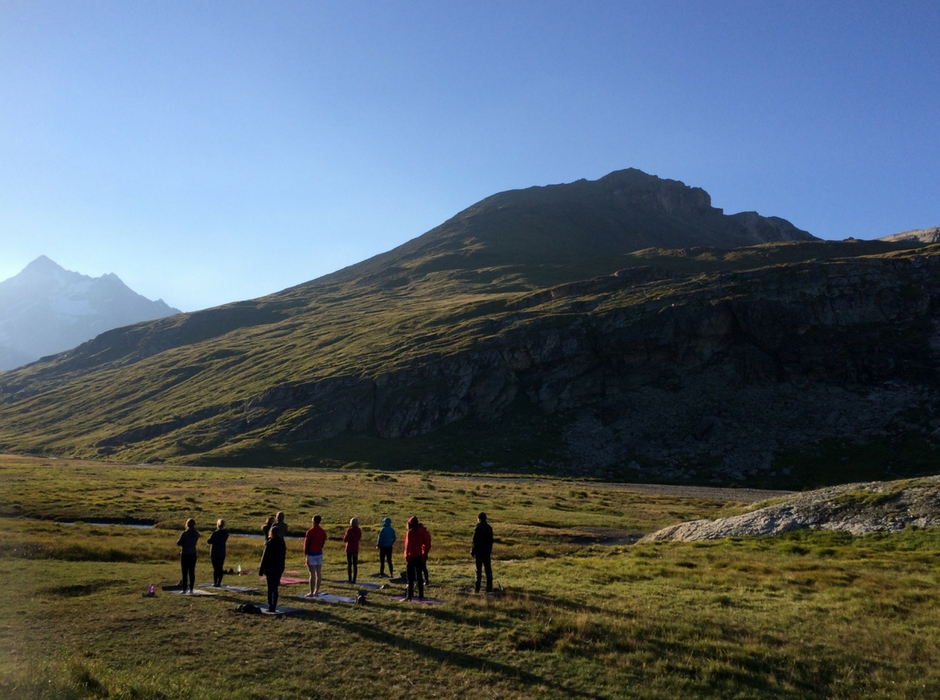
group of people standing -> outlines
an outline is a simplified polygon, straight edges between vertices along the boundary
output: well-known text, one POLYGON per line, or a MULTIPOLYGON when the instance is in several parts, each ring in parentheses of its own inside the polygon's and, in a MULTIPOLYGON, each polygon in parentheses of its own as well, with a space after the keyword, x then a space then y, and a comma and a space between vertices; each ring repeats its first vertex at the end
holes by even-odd
MULTIPOLYGON (((262 528, 265 541, 258 573, 266 579, 269 612, 276 611, 280 581, 286 566, 286 537, 288 530, 283 511, 274 516, 270 516, 262 528)), ((431 536, 427 529, 415 516, 408 518, 403 550, 406 567, 407 599, 412 601, 417 584, 417 598, 424 599, 424 587, 429 584, 427 561, 431 546, 431 536)), ((328 538, 320 524, 322 519, 319 514, 312 517, 312 527, 305 532, 303 549, 304 561, 310 573, 308 598, 319 596, 322 579, 323 548, 328 538)), ((486 578, 486 593, 493 590, 491 563, 493 532, 485 513, 479 513, 471 547, 471 554, 476 560, 476 592, 480 592, 483 572, 486 578)), ((181 547, 181 587, 192 592, 195 582, 196 544, 200 536, 195 527, 195 519, 189 518, 176 544, 181 547)), ((224 520, 219 519, 208 541, 214 574, 213 585, 219 588, 222 584, 228 536, 224 520)), ((342 539, 346 556, 348 582, 355 585, 358 575, 358 557, 362 532, 357 518, 352 517, 342 539)), ((385 566, 388 565, 388 578, 394 577, 392 555, 397 536, 389 517, 384 517, 376 544, 380 560, 380 576, 385 578, 385 566)))

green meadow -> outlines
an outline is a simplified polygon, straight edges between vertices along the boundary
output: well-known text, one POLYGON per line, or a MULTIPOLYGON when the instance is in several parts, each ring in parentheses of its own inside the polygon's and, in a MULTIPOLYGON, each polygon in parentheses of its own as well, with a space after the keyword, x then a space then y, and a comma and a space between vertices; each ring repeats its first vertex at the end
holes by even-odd
MULTIPOLYGON (((731 491, 659 491, 601 482, 395 471, 224 468, 127 465, 0 456, 0 509, 6 533, 0 545, 0 697, 9 698, 672 698, 935 698, 940 696, 940 607, 937 603, 940 532, 928 529, 862 537, 808 531, 772 539, 744 538, 702 543, 631 544, 637 536, 679 521, 730 515, 752 506, 731 491), (259 593, 191 597, 162 592, 159 585, 179 580, 177 538, 185 518, 194 517, 203 536, 196 581, 212 581, 205 539, 220 516, 234 533, 257 534, 265 516, 284 509, 293 535, 301 535, 314 513, 322 514, 329 537, 324 566, 325 591, 350 595, 356 589, 332 582, 346 577, 341 537, 349 518, 357 515, 364 531, 359 581, 373 581, 379 565, 373 545, 381 518, 390 516, 400 536, 394 564, 402 566, 400 545, 407 517, 416 513, 433 534, 428 595, 443 601, 438 607, 392 602, 401 586, 369 592, 365 606, 295 600, 307 585, 281 586, 281 604, 299 608, 299 614, 275 618, 234 612, 242 602, 262 603, 264 586, 251 574, 227 577, 227 582, 258 586, 259 593), (486 510, 495 530, 494 575, 503 595, 474 595, 469 545, 476 514, 486 510), (150 583, 158 585, 155 598, 142 595, 150 583)), ((257 570, 261 540, 232 537, 226 567, 257 570)), ((288 568, 304 578, 300 540, 288 540, 288 568)))

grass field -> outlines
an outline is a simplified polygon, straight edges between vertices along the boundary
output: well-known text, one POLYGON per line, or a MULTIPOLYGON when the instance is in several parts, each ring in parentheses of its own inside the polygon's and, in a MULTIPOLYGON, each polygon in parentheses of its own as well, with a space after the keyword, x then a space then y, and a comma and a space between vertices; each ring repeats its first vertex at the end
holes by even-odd
MULTIPOLYGON (((683 520, 736 513, 748 506, 717 493, 714 498, 642 493, 620 484, 393 472, 153 467, 0 457, 0 510, 6 530, 0 549, 0 696, 14 698, 460 698, 937 698, 940 694, 939 531, 921 530, 859 538, 824 532, 800 533, 774 539, 735 539, 709 543, 627 545, 632 536, 683 520), (428 526, 434 539, 429 594, 445 602, 436 608, 392 602, 400 588, 370 592, 366 606, 294 601, 305 585, 281 587, 282 602, 303 609, 298 616, 271 618, 234 613, 238 604, 264 598, 230 593, 192 599, 159 591, 154 599, 141 596, 148 585, 179 580, 177 537, 185 517, 194 516, 205 538, 219 516, 236 532, 257 533, 265 515, 284 509, 293 534, 301 534, 313 513, 322 513, 329 536, 324 568, 327 582, 346 576, 340 537, 349 517, 359 516, 365 543, 373 542, 381 517, 389 515, 402 538, 405 519, 415 512, 428 526), (486 510, 495 529, 494 571, 503 596, 473 596, 469 544, 476 512, 486 510), (89 524, 99 520, 154 523, 151 529, 89 524)), ((230 540, 228 566, 256 570, 261 541, 239 536, 230 540)), ((377 569, 375 551, 365 546, 359 580, 368 580, 377 569)), ((300 541, 288 542, 288 568, 302 571, 300 541)), ((204 544, 196 570, 199 582, 212 580, 204 544)), ((349 594, 353 589, 330 583, 326 590, 349 594)))

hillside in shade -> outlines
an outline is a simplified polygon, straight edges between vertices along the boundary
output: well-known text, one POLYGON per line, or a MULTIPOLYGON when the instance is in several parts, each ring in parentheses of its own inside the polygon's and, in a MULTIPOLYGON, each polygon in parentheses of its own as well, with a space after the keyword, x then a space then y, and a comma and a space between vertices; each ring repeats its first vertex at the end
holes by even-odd
POLYGON ((486 199, 411 242, 357 265, 267 297, 112 330, 70 351, 0 377, 0 450, 138 461, 220 464, 372 465, 376 467, 553 472, 622 479, 799 485, 935 471, 938 341, 936 318, 940 249, 914 241, 821 241, 782 219, 752 213, 725 215, 702 190, 628 169, 601 179, 501 193, 486 199))
POLYGON ((95 278, 66 270, 45 256, 40 256, 15 276, 0 283, 0 371, 8 370, 37 360, 44 356, 70 349, 110 329, 180 313, 161 300, 152 301, 132 291, 114 273, 95 278))

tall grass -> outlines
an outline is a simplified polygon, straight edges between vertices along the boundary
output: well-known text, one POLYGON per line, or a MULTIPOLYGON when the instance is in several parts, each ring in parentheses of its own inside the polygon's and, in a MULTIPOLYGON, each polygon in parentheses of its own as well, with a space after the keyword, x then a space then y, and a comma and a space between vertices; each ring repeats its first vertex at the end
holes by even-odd
MULTIPOLYGON (((6 517, 0 571, 0 695, 12 698, 360 698, 364 697, 643 698, 934 698, 940 696, 940 608, 936 603, 940 531, 920 530, 856 537, 832 532, 799 532, 773 539, 737 538, 714 542, 607 546, 562 536, 596 523, 592 500, 603 498, 623 509, 622 522, 658 522, 676 511, 692 517, 717 513, 725 504, 677 498, 646 499, 601 485, 395 474, 391 483, 379 474, 351 472, 299 496, 347 515, 348 498, 367 504, 403 497, 386 489, 403 485, 441 500, 418 501, 434 516, 430 595, 445 602, 436 608, 392 602, 401 587, 369 591, 366 606, 303 602, 290 597, 306 586, 282 586, 282 603, 301 608, 299 615, 276 619, 234 613, 236 605, 263 597, 223 592, 214 597, 188 598, 158 591, 154 599, 141 596, 150 583, 175 582, 179 576, 175 527, 142 529, 63 524, 21 516, 6 517), (473 567, 467 551, 471 516, 484 498, 498 537, 493 567, 501 596, 472 595, 473 567), (556 502, 572 504, 561 512, 550 507, 556 502)), ((291 470, 198 470, 185 492, 226 498, 233 522, 257 523, 257 517, 244 514, 263 495, 285 500, 299 476, 291 470)), ((56 497, 74 476, 67 465, 56 474, 37 461, 35 489, 22 487, 17 497, 26 511, 61 507, 56 497)), ((127 470, 111 465, 75 465, 96 497, 85 504, 110 503, 110 494, 126 487, 127 470)), ((331 539, 323 567, 327 591, 350 593, 356 589, 332 583, 346 575, 338 538, 331 539)), ((232 538, 228 564, 254 568, 261 550, 259 540, 232 538)), ((181 483, 180 470, 153 470, 137 499, 181 483)), ((378 558, 365 548, 359 578, 371 582, 378 558)), ((288 569, 302 571, 298 541, 290 541, 288 569)), ((209 580, 209 559, 202 549, 196 570, 199 582, 209 580)), ((29 483, 29 464, 18 463, 17 474, 29 483)), ((237 582, 259 585, 255 576, 241 576, 237 582)))

